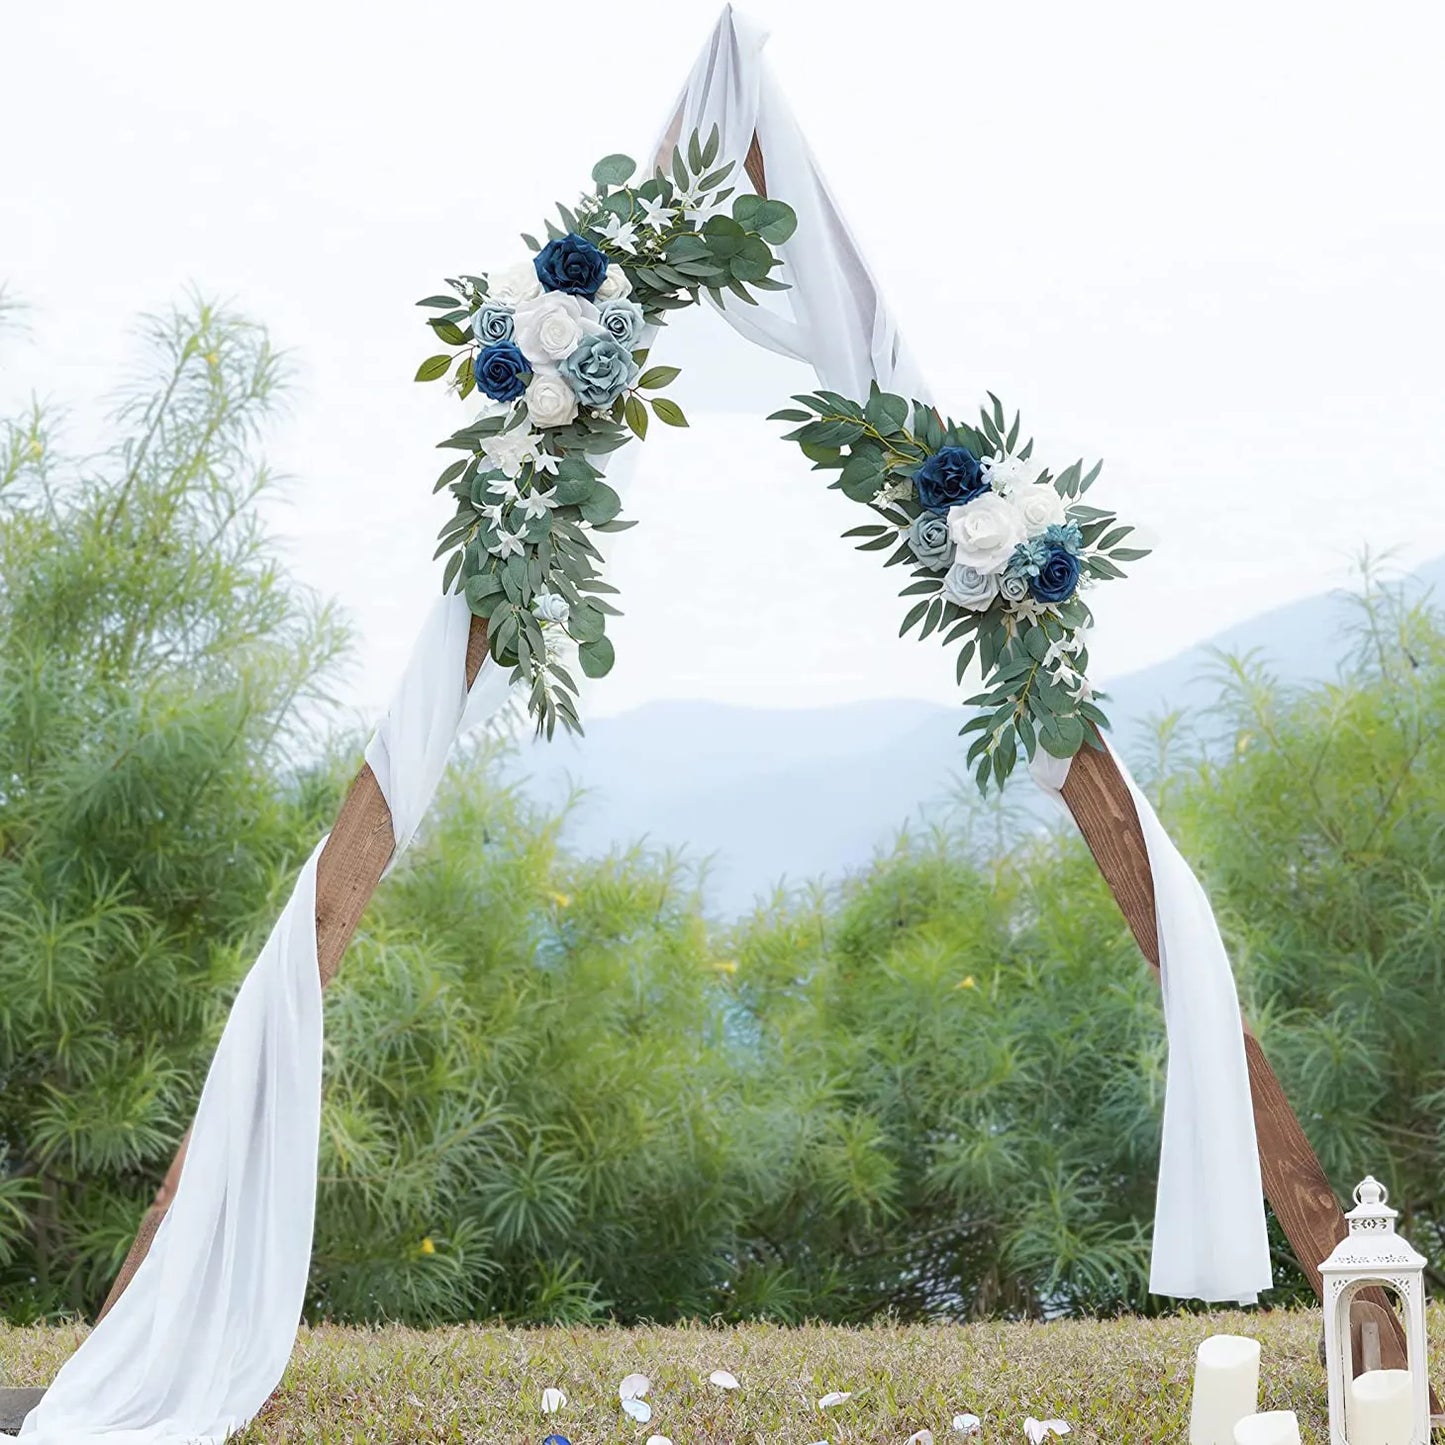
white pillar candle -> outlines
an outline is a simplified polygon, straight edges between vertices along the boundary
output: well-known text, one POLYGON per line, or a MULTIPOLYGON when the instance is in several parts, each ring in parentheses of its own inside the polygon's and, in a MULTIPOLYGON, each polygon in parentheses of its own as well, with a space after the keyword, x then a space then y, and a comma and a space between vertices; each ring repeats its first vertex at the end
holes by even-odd
POLYGON ((1301 1436, 1296 1414, 1292 1411, 1271 1411, 1247 1416, 1238 1422, 1234 1429, 1234 1445, 1301 1445, 1301 1436))
POLYGON ((1234 1427, 1244 1417, 1253 1415, 1257 1409, 1260 1356, 1260 1343, 1255 1339, 1230 1335, 1216 1335, 1205 1339, 1197 1349, 1189 1445, 1234 1445, 1234 1427))
POLYGON ((1411 1376, 1407 1370, 1369 1370, 1356 1377, 1347 1387, 1347 1435, 1351 1445, 1412 1445, 1413 1433, 1412 1388, 1411 1376))

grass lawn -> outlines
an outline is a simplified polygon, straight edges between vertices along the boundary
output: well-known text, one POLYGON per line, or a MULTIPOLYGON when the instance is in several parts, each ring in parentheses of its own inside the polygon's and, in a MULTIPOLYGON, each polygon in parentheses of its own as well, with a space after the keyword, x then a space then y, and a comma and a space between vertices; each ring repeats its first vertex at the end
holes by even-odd
MULTIPOLYGON (((1304 1311, 1220 1314, 1155 1320, 944 1326, 531 1329, 464 1327, 433 1330, 317 1328, 303 1331, 283 1385, 236 1445, 266 1442, 464 1442, 469 1445, 538 1445, 553 1430, 579 1445, 621 1441, 641 1445, 654 1433, 684 1445, 798 1445, 902 1442, 925 1425, 945 1445, 953 1415, 967 1411, 983 1417, 985 1440, 1022 1441, 1025 1416, 1068 1420, 1074 1441, 1119 1444, 1186 1440, 1193 1350, 1211 1332, 1250 1333, 1264 1342, 1261 1409, 1292 1408, 1299 1413, 1306 1442, 1327 1440, 1323 1370, 1316 1361, 1321 1315, 1304 1311), (617 1383, 632 1370, 651 1376, 654 1418, 644 1427, 618 1410, 617 1383), (570 1399, 562 1413, 543 1417, 538 1401, 546 1386, 560 1386, 570 1399), (742 1387, 729 1393, 705 1382, 716 1368, 732 1371, 742 1387), (855 1392, 841 1407, 820 1412, 815 1402, 828 1391, 855 1392)), ((77 1328, 0 1328, 0 1384, 45 1383, 82 1336, 77 1328)), ((1445 1343, 1445 1308, 1430 1315, 1436 1357, 1445 1343)))

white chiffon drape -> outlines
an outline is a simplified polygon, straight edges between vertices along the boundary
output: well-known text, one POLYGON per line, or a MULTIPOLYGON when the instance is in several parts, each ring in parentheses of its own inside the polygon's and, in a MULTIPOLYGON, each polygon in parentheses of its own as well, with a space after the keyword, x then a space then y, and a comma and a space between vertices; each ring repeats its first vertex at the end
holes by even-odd
MULTIPOLYGON (((279 1381, 291 1351, 304 1301, 314 1220, 320 1109, 322 1026, 315 929, 317 847, 238 995, 207 1078, 175 1199, 130 1287, 63 1368, 21 1431, 28 1445, 169 1445, 220 1441, 254 1416, 279 1381)), ((1258 1167, 1234 984, 1208 901, 1142 796, 1135 793, 1156 884, 1170 1054, 1152 1283, 1159 1292, 1213 1299, 1249 1298, 1270 1283, 1258 1167)), ((659 144, 719 125, 725 156, 741 165, 755 131, 761 140, 770 191, 798 211, 798 234, 783 248, 789 292, 757 308, 730 303, 721 313, 744 337, 812 366, 825 388, 864 395, 870 381, 923 400, 929 399, 872 276, 760 54, 765 38, 728 8, 704 48, 659 144)), ((399 856, 428 808, 458 733, 497 711, 509 698, 506 672, 487 659, 468 694, 464 671, 470 615, 461 596, 435 602, 390 706, 366 752, 391 811, 399 856)))

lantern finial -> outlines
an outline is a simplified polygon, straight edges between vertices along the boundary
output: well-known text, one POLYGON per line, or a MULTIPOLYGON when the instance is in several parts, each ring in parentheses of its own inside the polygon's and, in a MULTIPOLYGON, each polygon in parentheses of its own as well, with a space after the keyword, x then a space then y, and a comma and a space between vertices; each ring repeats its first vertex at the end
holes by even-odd
POLYGON ((1398 1211, 1388 1205, 1386 1188, 1372 1176, 1368 1176, 1355 1187, 1354 1197, 1357 1206, 1346 1215, 1351 1234, 1393 1234, 1398 1211))

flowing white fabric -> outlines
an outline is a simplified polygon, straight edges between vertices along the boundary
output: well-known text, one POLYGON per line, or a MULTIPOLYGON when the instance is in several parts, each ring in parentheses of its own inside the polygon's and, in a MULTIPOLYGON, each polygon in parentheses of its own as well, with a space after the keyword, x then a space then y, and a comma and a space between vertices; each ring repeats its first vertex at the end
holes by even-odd
MULTIPOLYGON (((1272 1282, 1260 1167, 1241 1014, 1231 966, 1206 894, 1122 760, 1109 749, 1134 802, 1146 846, 1154 887, 1161 981, 1169 1052, 1150 1279, 1151 1292, 1167 1296, 1252 1304, 1272 1282)), ((1035 782, 1068 812, 1061 795, 1072 762, 1039 751, 1030 767, 1035 782)))
POLYGON ((177 1192, 148 1253, 125 1292, 60 1372, 19 1433, 31 1445, 181 1445, 191 1441, 218 1442, 250 1420, 275 1387, 289 1358, 304 1300, 314 1219, 322 1044, 321 1000, 315 925, 317 847, 302 870, 289 902, 237 995, 203 1090, 177 1192))
MULTIPOLYGON (((1157 1293, 1210 1300, 1249 1300, 1270 1286, 1271 1276, 1260 1175, 1242 1030, 1232 973, 1207 897, 1132 780, 1155 883, 1169 1056, 1150 1287, 1157 1293)), ((719 126, 723 156, 741 166, 755 132, 759 140, 769 192, 795 207, 798 232, 781 248, 790 289, 756 308, 730 302, 721 313, 738 332, 787 356, 810 363, 825 388, 864 397, 871 381, 910 397, 930 401, 878 288, 762 55, 767 35, 727 7, 699 57, 662 139, 667 146, 719 126)))

